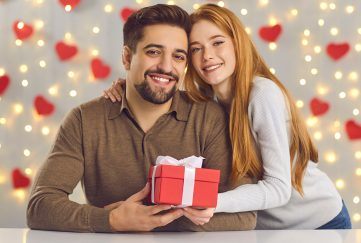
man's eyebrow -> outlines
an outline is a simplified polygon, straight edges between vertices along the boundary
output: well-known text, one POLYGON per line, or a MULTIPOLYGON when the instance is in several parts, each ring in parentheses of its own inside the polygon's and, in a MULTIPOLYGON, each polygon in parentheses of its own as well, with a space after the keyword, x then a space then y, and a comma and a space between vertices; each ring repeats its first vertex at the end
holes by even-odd
MULTIPOLYGON (((149 48, 156 47, 154 48, 164 49, 164 46, 159 44, 154 44, 152 43, 147 45, 142 49, 144 50, 149 48)), ((177 49, 175 50, 178 54, 180 52, 186 55, 188 55, 187 51, 183 49, 177 49)))
MULTIPOLYGON (((221 35, 216 35, 212 36, 208 39, 210 40, 214 39, 218 37, 222 37, 225 38, 225 36, 221 35)), ((191 42, 190 45, 199 44, 199 42, 195 41, 193 42, 191 42)))

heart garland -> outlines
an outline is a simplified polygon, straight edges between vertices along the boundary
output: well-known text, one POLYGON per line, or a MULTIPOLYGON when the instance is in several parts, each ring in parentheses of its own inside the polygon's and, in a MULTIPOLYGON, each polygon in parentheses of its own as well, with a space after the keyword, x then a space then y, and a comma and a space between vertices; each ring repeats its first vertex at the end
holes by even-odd
POLYGON ((13 23, 13 30, 17 39, 24 40, 30 37, 33 33, 33 27, 30 25, 25 23, 25 22, 18 20, 13 23), (21 23, 23 24, 20 24, 21 23))
POLYGON ((321 100, 317 98, 313 98, 310 102, 310 107, 311 111, 314 116, 319 116, 324 114, 328 111, 330 106, 328 102, 324 101, 321 100))
POLYGON ((71 6, 71 9, 74 9, 80 2, 80 0, 59 0, 60 4, 63 5, 64 9, 67 6, 71 6))
POLYGON ((354 140, 361 139, 361 124, 357 124, 354 120, 348 120, 345 124, 345 128, 349 139, 352 140, 354 140))
POLYGON ((328 44, 326 49, 328 56, 332 58, 332 59, 336 61, 340 59, 346 55, 349 51, 350 49, 350 45, 347 43, 342 43, 338 44, 334 43, 329 43, 331 44, 328 44))
POLYGON ((35 97, 34 101, 34 105, 35 109, 39 115, 47 116, 52 114, 54 112, 55 108, 55 106, 50 102, 43 97, 44 96, 39 95, 35 97))
POLYGON ((259 29, 259 35, 264 41, 271 42, 275 42, 279 37, 282 31, 282 26, 279 24, 277 24, 273 26, 264 26, 259 29))
POLYGON ((134 9, 131 9, 133 8, 124 7, 126 8, 121 9, 120 14, 121 19, 125 22, 127 21, 128 17, 132 14, 138 10, 134 9))
POLYGON ((27 176, 22 173, 20 169, 16 168, 12 171, 12 176, 13 188, 16 189, 22 188, 26 188, 30 186, 30 180, 27 176))
POLYGON ((2 96, 4 94, 8 87, 10 83, 10 77, 6 75, 2 75, 4 76, 0 76, 0 96, 2 96))
POLYGON ((93 58, 91 62, 91 68, 93 75, 96 79, 103 79, 107 77, 110 73, 111 69, 111 67, 105 64, 104 64, 102 60, 98 58, 93 58))
POLYGON ((56 43, 55 48, 56 52, 58 56, 61 61, 65 61, 72 58, 73 57, 77 54, 78 50, 77 46, 73 45, 69 45, 61 41, 60 41, 56 43))

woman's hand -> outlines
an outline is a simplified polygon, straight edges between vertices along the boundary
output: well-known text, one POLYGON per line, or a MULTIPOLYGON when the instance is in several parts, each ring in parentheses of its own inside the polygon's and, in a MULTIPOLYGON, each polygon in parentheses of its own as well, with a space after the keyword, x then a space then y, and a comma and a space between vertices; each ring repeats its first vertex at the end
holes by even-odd
POLYGON ((183 208, 184 212, 184 216, 186 217, 194 223, 194 224, 199 225, 204 225, 206 222, 207 224, 214 214, 215 208, 198 209, 189 207, 185 207, 187 208, 183 208))
POLYGON ((113 103, 117 101, 120 102, 122 99, 121 94, 123 90, 122 89, 122 85, 125 84, 125 80, 123 79, 118 78, 118 80, 112 82, 112 86, 106 90, 103 91, 103 96, 108 99, 110 99, 113 103))

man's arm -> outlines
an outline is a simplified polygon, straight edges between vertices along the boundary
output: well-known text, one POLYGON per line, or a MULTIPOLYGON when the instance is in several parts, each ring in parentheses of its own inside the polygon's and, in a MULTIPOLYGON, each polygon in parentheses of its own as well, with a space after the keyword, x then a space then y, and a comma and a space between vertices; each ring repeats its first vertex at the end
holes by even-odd
POLYGON ((167 205, 146 206, 142 204, 142 199, 149 193, 149 186, 131 196, 123 203, 115 207, 105 209, 89 205, 81 205, 69 200, 68 195, 72 193, 78 182, 82 179, 84 170, 84 163, 82 137, 81 114, 80 109, 74 109, 66 118, 60 128, 53 148, 45 163, 38 173, 33 188, 27 210, 27 216, 28 226, 33 229, 85 232, 140 231, 148 231, 156 227, 163 226, 182 216, 184 212, 180 209, 170 210, 171 206, 167 205), (159 215, 158 213, 166 210, 169 212, 159 215))
POLYGON ((27 222, 29 227, 33 229, 86 232, 110 232, 111 230, 109 223, 109 210, 89 205, 83 205, 70 201, 68 197, 82 177, 84 169, 84 161, 82 145, 81 113, 79 107, 70 112, 63 122, 58 132, 55 142, 51 151, 43 166, 42 166, 38 172, 32 190, 27 210, 27 222))

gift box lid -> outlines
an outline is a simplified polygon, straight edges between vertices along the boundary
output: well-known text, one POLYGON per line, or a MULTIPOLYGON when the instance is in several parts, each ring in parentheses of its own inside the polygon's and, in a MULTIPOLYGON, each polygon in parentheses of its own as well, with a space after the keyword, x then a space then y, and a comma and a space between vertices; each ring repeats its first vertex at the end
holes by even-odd
MULTIPOLYGON (((156 171, 155 177, 170 178, 183 179, 184 177, 184 172, 185 168, 184 166, 164 165, 158 165, 156 171)), ((196 181, 200 181, 213 182, 218 183, 220 179, 220 172, 219 170, 203 168, 196 168, 195 179, 196 181)), ((152 166, 149 171, 148 177, 151 178, 153 173, 153 170, 154 166, 152 166)))

